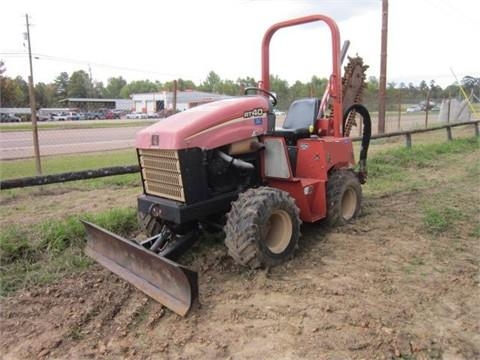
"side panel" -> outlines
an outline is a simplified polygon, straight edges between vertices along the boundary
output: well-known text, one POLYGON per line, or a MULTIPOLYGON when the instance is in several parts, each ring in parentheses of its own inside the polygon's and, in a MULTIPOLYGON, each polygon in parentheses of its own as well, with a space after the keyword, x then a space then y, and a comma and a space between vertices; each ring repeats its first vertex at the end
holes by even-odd
MULTIPOLYGON (((269 168, 267 165, 269 160, 268 145, 265 154, 265 164, 264 168, 265 180, 268 185, 288 192, 296 201, 296 203, 300 210, 300 216, 303 222, 315 222, 325 217, 327 212, 326 186, 327 184, 329 171, 334 168, 350 168, 354 166, 353 147, 350 138, 321 137, 323 138, 310 138, 302 139, 297 142, 297 160, 294 177, 286 178, 279 176, 268 176, 269 172, 269 168)), ((280 155, 270 157, 270 168, 278 167, 282 168, 280 159, 285 158, 288 160, 288 155, 286 152, 286 144, 283 149, 277 149, 280 155)), ((278 141, 283 138, 265 137, 264 142, 272 139, 278 141)))
POLYGON ((285 141, 283 137, 265 137, 263 140, 265 147, 263 159, 263 172, 266 177, 286 179, 292 178, 292 171, 287 151, 287 147, 285 141))
POLYGON ((314 138, 302 139, 298 141, 298 155, 296 171, 296 176, 299 177, 313 178, 324 181, 328 181, 328 172, 333 168, 350 168, 355 166, 354 156, 352 143, 350 138, 321 137, 323 138, 314 138))
POLYGON ((310 223, 318 221, 326 216, 326 212, 325 189, 326 189, 325 182, 309 178, 311 179, 297 179, 294 181, 275 179, 269 179, 268 184, 269 186, 280 189, 289 193, 295 200, 296 204, 300 211, 300 217, 303 222, 308 222, 310 223))
MULTIPOLYGON (((292 161, 287 150, 287 146, 283 137, 264 136, 263 141, 265 149, 263 153, 262 170, 265 181, 269 186, 280 189, 289 193, 295 200, 296 204, 300 211, 300 217, 303 222, 314 222, 323 218, 326 216, 325 192, 325 186, 326 178, 309 176, 308 171, 298 175, 298 165, 295 177, 292 168, 292 161)), ((311 162, 308 157, 316 156, 316 153, 323 149, 322 144, 316 142, 317 149, 303 146, 306 150, 315 150, 313 155, 307 152, 301 154, 311 165, 309 169, 314 170, 318 167, 318 163, 311 162)), ((310 171, 311 174, 318 175, 318 171, 310 171)))

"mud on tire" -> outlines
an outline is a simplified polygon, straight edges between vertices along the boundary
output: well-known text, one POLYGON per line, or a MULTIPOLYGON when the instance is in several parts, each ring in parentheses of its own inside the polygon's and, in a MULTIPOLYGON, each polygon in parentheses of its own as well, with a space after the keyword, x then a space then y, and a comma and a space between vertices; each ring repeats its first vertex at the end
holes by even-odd
POLYGON ((232 207, 227 216, 227 221, 224 228, 225 236, 225 244, 231 257, 239 264, 253 268, 274 266, 284 262, 292 257, 298 243, 301 222, 298 209, 293 198, 287 193, 278 189, 267 187, 262 187, 254 189, 250 189, 239 195, 238 199, 232 203, 232 207))
POLYGON ((137 215, 137 216, 140 227, 147 237, 151 237, 161 232, 162 226, 157 220, 157 219, 150 215, 150 214, 139 211, 138 210, 137 215))
POLYGON ((359 216, 361 208, 362 196, 362 191, 360 183, 354 172, 350 170, 336 170, 330 174, 327 185, 327 214, 326 221, 329 226, 339 226, 344 225, 353 221, 359 216))

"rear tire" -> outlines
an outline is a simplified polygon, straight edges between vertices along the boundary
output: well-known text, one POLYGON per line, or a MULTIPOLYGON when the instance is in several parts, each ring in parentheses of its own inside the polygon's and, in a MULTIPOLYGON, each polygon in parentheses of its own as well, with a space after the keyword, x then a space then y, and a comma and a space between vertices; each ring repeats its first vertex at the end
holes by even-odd
POLYGON ((299 211, 293 198, 287 193, 278 189, 266 187, 250 189, 239 195, 238 199, 232 203, 232 207, 227 216, 227 221, 224 228, 225 234, 225 244, 231 257, 239 264, 252 268, 276 266, 290 259, 298 245, 301 221, 299 217, 299 211))
POLYGON ((362 189, 358 178, 352 170, 335 170, 329 177, 327 185, 327 214, 326 221, 329 226, 340 226, 354 221, 360 214, 362 198, 362 189))

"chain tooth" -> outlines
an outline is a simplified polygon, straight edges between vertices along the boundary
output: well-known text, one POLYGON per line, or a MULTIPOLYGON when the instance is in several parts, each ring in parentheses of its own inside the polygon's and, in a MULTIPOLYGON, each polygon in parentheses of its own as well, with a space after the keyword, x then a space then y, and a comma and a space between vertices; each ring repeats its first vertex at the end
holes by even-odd
MULTIPOLYGON (((344 67, 344 75, 342 78, 342 97, 345 99, 347 91, 355 91, 352 104, 346 104, 349 106, 356 103, 360 103, 363 98, 363 92, 366 87, 366 71, 369 67, 368 65, 364 65, 363 58, 359 57, 360 56, 352 57, 348 56, 348 63, 344 67), (353 79, 361 82, 357 89, 354 88, 353 79)), ((357 125, 355 118, 356 112, 352 111, 349 115, 345 124, 344 133, 345 136, 349 136, 352 127, 357 125)), ((334 115, 334 111, 331 102, 328 107, 329 113, 329 118, 332 119, 334 115)), ((344 110, 346 107, 344 103, 344 110)))
MULTIPOLYGON (((363 58, 359 57, 360 56, 352 57, 348 56, 348 63, 344 67, 344 75, 342 78, 342 95, 345 100, 347 91, 354 91, 352 104, 344 104, 344 109, 356 103, 360 103, 363 98, 363 92, 366 87, 366 71, 369 66, 363 63, 363 58), (355 90, 353 79, 360 82, 360 85, 355 90)), ((356 112, 352 111, 349 115, 345 124, 344 132, 344 136, 349 136, 353 126, 357 126, 357 123, 355 119, 356 112)), ((330 103, 329 108, 330 112, 328 117, 333 118, 334 114, 331 104, 330 103)))

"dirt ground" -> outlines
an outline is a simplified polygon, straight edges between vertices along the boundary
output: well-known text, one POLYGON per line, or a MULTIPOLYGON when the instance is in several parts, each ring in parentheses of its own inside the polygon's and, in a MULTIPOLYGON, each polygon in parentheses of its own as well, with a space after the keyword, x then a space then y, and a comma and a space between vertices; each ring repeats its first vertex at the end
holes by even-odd
MULTIPOLYGON (((292 261, 270 270, 250 271, 237 267, 228 256, 222 242, 208 239, 208 245, 197 246, 180 261, 200 273, 200 299, 188 316, 182 319, 99 266, 63 279, 56 283, 19 292, 0 300, 0 346, 2 359, 352 359, 480 359, 479 240, 472 233, 475 224, 461 222, 454 229, 433 235, 425 230, 422 208, 429 200, 451 190, 455 192, 453 206, 478 200, 478 181, 469 176, 466 161, 479 158, 470 156, 442 171, 419 170, 418 174, 432 184, 421 189, 395 192, 388 195, 366 195, 362 215, 355 224, 332 230, 319 225, 303 225, 300 247, 292 261), (450 175, 456 179, 453 187, 450 175)), ((118 189, 115 196, 102 190, 97 192, 53 194, 44 198, 54 204, 80 195, 96 204, 121 205, 131 195, 132 189, 125 190, 125 197, 119 196, 118 189)), ((6 205, 20 206, 28 201, 19 197, 6 205)), ((107 205, 98 205, 99 211, 107 205)))

